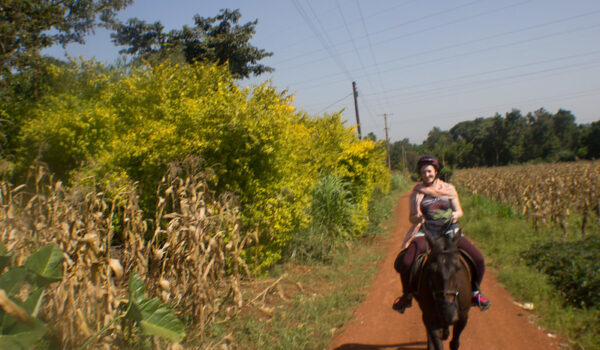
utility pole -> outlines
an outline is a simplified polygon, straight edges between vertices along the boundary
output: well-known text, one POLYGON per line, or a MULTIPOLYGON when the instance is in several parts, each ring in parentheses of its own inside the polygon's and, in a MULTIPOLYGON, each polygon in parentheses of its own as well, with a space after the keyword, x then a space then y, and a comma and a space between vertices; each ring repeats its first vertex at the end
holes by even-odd
POLYGON ((358 132, 359 140, 362 139, 360 123, 359 117, 359 113, 357 103, 357 97, 356 84, 353 80, 352 84, 354 101, 356 118, 357 124, 357 128, 358 132))
MULTIPOLYGON (((385 131, 386 139, 387 157, 388 167, 391 172, 391 161, 390 144, 389 140, 387 122, 387 118, 388 114, 384 113, 386 114, 383 114, 384 118, 385 131)), ((391 113, 390 116, 392 115, 391 113)))
POLYGON ((402 163, 403 165, 402 170, 405 171, 406 171, 407 168, 406 163, 406 156, 405 145, 403 141, 402 146, 402 155, 403 159, 402 163))

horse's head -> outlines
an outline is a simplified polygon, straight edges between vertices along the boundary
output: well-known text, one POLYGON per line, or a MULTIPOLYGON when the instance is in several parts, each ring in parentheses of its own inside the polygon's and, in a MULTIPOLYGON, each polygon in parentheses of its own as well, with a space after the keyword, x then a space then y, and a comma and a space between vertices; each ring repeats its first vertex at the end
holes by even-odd
POLYGON ((426 267, 427 283, 432 294, 435 306, 439 314, 446 324, 452 324, 456 321, 458 308, 457 301, 459 290, 457 277, 457 273, 461 267, 458 248, 458 241, 460 237, 457 233, 451 234, 444 233, 434 237, 427 234, 426 238, 429 244, 430 250, 426 267))

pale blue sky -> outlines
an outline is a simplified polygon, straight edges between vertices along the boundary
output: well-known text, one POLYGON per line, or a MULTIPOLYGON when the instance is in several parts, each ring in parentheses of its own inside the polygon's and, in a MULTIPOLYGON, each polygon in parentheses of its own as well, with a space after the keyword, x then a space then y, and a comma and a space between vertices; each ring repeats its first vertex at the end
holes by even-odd
MULTIPOLYGON (((267 79, 280 90, 286 90, 295 95, 295 105, 313 115, 344 109, 343 115, 350 125, 355 123, 351 81, 356 81, 359 94, 358 104, 363 135, 373 131, 379 138, 385 138, 383 114, 387 114, 391 142, 407 138, 413 143, 421 143, 434 126, 446 130, 461 121, 505 113, 516 107, 524 113, 543 107, 553 113, 560 108, 573 111, 579 124, 600 120, 600 1, 596 0, 327 0, 240 0, 236 1, 186 0, 137 0, 119 16, 122 20, 135 16, 151 23, 159 19, 167 30, 193 24, 194 14, 212 18, 221 8, 240 9, 243 23, 258 19, 253 45, 275 54, 261 62, 276 69, 273 73, 247 80, 243 84, 262 82, 267 79)), ((68 53, 111 63, 117 59, 119 48, 111 43, 109 33, 100 30, 83 45, 72 44, 67 47, 68 53)), ((53 48, 47 52, 60 57, 64 54, 61 48, 53 48)))

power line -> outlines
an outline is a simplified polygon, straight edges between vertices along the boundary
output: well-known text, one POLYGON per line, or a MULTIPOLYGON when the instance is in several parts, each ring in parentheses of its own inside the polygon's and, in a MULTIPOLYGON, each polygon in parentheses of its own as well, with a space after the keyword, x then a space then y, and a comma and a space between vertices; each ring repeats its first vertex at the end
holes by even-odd
MULTIPOLYGON (((490 10, 487 10, 474 15, 464 17, 457 20, 454 20, 416 31, 404 34, 384 41, 376 42, 375 45, 385 44, 391 41, 406 37, 423 33, 431 30, 440 28, 449 25, 459 23, 463 23, 467 20, 473 19, 497 12, 505 10, 509 8, 516 7, 532 1, 533 0, 528 0, 504 6, 490 10)), ((381 34, 402 26, 415 23, 421 20, 433 17, 433 15, 428 15, 418 19, 404 22, 404 23, 384 29, 371 34, 381 34)), ((275 65, 287 62, 306 56, 314 56, 314 54, 324 50, 320 49, 319 50, 315 50, 283 60, 274 63, 275 65)), ((463 7, 461 4, 460 6, 436 13, 436 15, 444 14, 463 7)), ((337 44, 340 46, 349 43, 349 41, 343 41, 337 44)), ((309 64, 323 60, 321 59, 318 60, 310 61, 304 64, 309 64)), ((358 39, 362 39, 365 37, 361 37, 358 39)), ((476 3, 473 2, 469 4, 476 3)))
MULTIPOLYGON (((512 70, 519 68, 534 66, 539 66, 543 64, 567 60, 600 54, 600 49, 588 52, 575 54, 544 60, 532 62, 501 68, 486 71, 477 73, 473 73, 434 81, 406 86, 399 88, 386 90, 386 93, 405 90, 414 90, 415 88, 432 85, 435 85, 446 82, 454 82, 458 80, 463 80, 469 78, 512 70)), ((367 96, 375 95, 373 93, 367 96)))
POLYGON ((294 5, 301 16, 305 21, 309 27, 317 37, 326 51, 327 51, 336 64, 347 76, 350 80, 354 80, 342 60, 340 60, 333 44, 330 45, 327 41, 329 41, 326 32, 316 14, 310 5, 310 2, 306 2, 309 8, 313 13, 317 22, 322 29, 325 36, 323 36, 315 26, 308 15, 297 0, 291 0, 294 5))
MULTIPOLYGON (((383 9, 376 12, 370 14, 365 18, 371 18, 379 15, 383 13, 390 13, 390 11, 419 1, 421 0, 409 0, 399 4, 389 7, 383 9)), ((302 43, 307 39, 312 38, 309 36, 305 36, 301 38, 300 37, 299 41, 291 43, 291 44, 280 47, 281 49, 285 49, 291 47, 296 46, 302 43)), ((282 31, 277 34, 288 31, 302 24, 297 22, 297 24, 291 25, 286 26, 282 31)), ((330 31, 340 30, 343 26, 337 26, 330 31)), ((325 12, 329 12, 335 10, 333 7, 329 9, 325 10, 325 12)), ((310 54, 311 53, 306 53, 301 56, 310 54)), ((323 51, 321 50, 317 50, 316 52, 323 51)))
MULTIPOLYGON (((494 82, 515 79, 517 82, 523 78, 529 76, 542 75, 546 73, 559 71, 565 72, 572 68, 587 68, 600 66, 600 61, 596 60, 592 60, 587 62, 561 66, 535 71, 536 72, 521 73, 514 75, 492 79, 488 79, 458 84, 442 87, 438 87, 436 88, 403 94, 393 95, 394 97, 414 100, 416 98, 423 98, 435 96, 440 97, 436 92, 448 92, 448 89, 452 91, 450 95, 442 95, 443 97, 455 95, 458 91, 457 90, 461 88, 466 88, 470 90, 481 90, 482 86, 477 86, 477 84, 487 84, 494 82)), ((492 86, 497 87, 498 85, 492 86)))
POLYGON ((530 103, 541 102, 550 100, 554 101, 565 100, 576 98, 591 96, 596 96, 600 91, 600 87, 595 87, 597 88, 588 89, 566 94, 561 94, 542 97, 539 97, 507 103, 479 107, 460 111, 461 112, 438 114, 434 114, 423 116, 413 116, 409 118, 404 118, 396 121, 396 123, 404 123, 415 120, 432 120, 451 117, 455 117, 471 113, 483 112, 491 109, 506 108, 507 105, 511 105, 514 110, 516 105, 530 103))
MULTIPOLYGON (((366 72, 366 69, 363 61, 359 51, 357 47, 352 34, 346 20, 341 7, 339 4, 339 0, 336 0, 337 7, 345 27, 348 35, 350 38, 353 47, 360 64, 361 68, 361 71, 366 72)), ((370 75, 366 75, 367 80, 371 89, 374 89, 374 86, 371 80, 370 75)), ((379 97, 375 98, 379 101, 379 97)), ((378 103, 379 106, 382 103, 378 103)))
MULTIPOLYGON (((600 24, 596 24, 591 26, 581 27, 565 31, 556 32, 505 44, 496 45, 484 48, 435 59, 408 64, 401 66, 396 66, 392 69, 384 70, 383 73, 391 72, 424 65, 432 63, 437 63, 451 60, 457 58, 494 50, 518 45, 535 41, 546 39, 557 36, 593 29, 600 27, 600 24)), ((459 46, 463 46, 467 43, 460 43, 460 44, 427 50, 386 61, 385 63, 392 63, 412 57, 416 57, 454 48, 459 46)), ((468 43, 472 43, 487 40, 499 35, 492 35, 494 36, 477 39, 468 43)), ((309 82, 314 83, 315 79, 308 81, 304 81, 304 83, 309 82)), ((338 82, 340 80, 328 82, 331 84, 338 82)), ((513 34, 514 31, 503 34, 513 34)), ((300 85, 303 83, 301 82, 293 85, 300 85)), ((533 29, 531 27, 522 30, 533 29)), ((326 77, 331 77, 336 75, 330 75, 326 77)), ((318 86, 323 86, 323 84, 319 84, 318 86)), ((544 26, 549 24, 545 23, 544 26)))
MULTIPOLYGON (((378 81, 382 92, 386 90, 383 83, 381 76, 379 67, 371 42, 369 33, 367 29, 365 19, 364 21, 363 13, 358 0, 355 0, 356 5, 359 13, 362 25, 368 44, 370 53, 376 69, 378 81)), ((389 100, 388 100, 386 95, 384 95, 385 102, 388 107, 390 106, 389 100)), ((366 71, 365 69, 365 73, 367 73, 366 71)))
POLYGON ((353 93, 351 92, 333 103, 322 109, 316 113, 317 115, 323 112, 349 97, 352 96, 353 93))

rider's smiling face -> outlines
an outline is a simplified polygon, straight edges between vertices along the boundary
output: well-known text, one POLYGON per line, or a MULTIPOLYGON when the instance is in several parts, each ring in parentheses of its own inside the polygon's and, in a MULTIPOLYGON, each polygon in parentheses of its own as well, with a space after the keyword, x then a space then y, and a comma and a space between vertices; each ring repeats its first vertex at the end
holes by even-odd
POLYGON ((437 174, 434 166, 432 165, 426 165, 422 167, 421 166, 420 172, 421 178, 423 182, 425 185, 429 185, 433 183, 435 179, 437 174))

